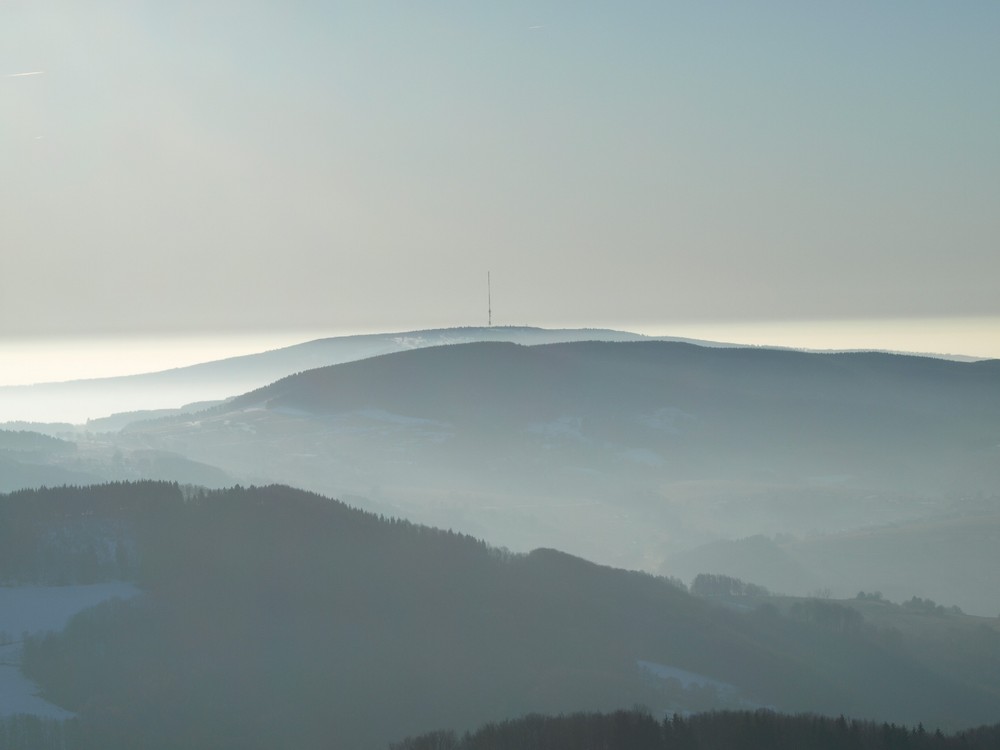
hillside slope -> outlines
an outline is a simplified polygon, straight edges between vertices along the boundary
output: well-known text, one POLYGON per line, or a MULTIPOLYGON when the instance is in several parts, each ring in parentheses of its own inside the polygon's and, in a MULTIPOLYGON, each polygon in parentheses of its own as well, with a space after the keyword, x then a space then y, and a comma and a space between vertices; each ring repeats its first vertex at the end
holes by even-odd
MULTIPOLYGON (((783 616, 774 608, 741 614, 693 597, 664 579, 607 568, 548 549, 512 556, 468 537, 372 516, 315 495, 282 487, 238 489, 184 496, 175 485, 125 484, 19 493, 0 499, 1 528, 20 544, 5 546, 4 567, 32 558, 36 544, 51 545, 53 529, 74 542, 60 563, 78 568, 72 556, 93 561, 95 574, 118 571, 136 578, 148 594, 138 600, 108 603, 78 616, 61 635, 28 641, 24 668, 58 704, 78 712, 96 747, 383 747, 388 740, 444 726, 461 728, 534 711, 602 710, 641 703, 661 712, 731 706, 765 706, 957 727, 992 720, 1000 695, 997 668, 974 677, 930 668, 901 641, 873 628, 835 629, 820 622, 783 616), (103 539, 117 539, 121 552, 102 558, 103 539)), ((979 663, 998 660, 996 636, 982 647, 979 663)))
MULTIPOLYGON (((201 401, 225 399, 304 370, 424 347, 481 341, 505 341, 528 344, 586 340, 626 341, 643 340, 643 335, 604 329, 551 329, 499 326, 495 327, 470 327, 332 337, 314 340, 282 348, 161 371, 126 376, 0 387, 0 421, 69 422, 77 424, 124 412, 173 408, 201 401)), ((97 429, 109 429, 112 425, 98 424, 97 429)))
POLYGON ((586 342, 528 347, 502 343, 482 343, 423 349, 303 372, 196 415, 133 426, 118 438, 123 449, 152 448, 183 454, 250 482, 278 481, 358 501, 426 523, 456 528, 517 549, 552 545, 601 562, 656 570, 666 557, 714 540, 760 534, 834 532, 949 513, 956 498, 975 495, 994 497, 1000 480, 1000 362, 963 363, 879 353, 817 354, 773 350, 708 348, 669 342, 609 343, 586 342))

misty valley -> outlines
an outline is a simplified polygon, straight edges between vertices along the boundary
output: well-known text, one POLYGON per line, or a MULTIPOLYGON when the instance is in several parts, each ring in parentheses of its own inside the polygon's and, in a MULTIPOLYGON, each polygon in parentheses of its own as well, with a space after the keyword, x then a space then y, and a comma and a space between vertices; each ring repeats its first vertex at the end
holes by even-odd
POLYGON ((485 748, 996 747, 1000 734, 1000 362, 875 352, 806 352, 649 337, 607 330, 489 327, 341 337, 163 372, 99 380, 0 387, 0 402, 65 404, 65 421, 7 421, 0 430, 0 748, 393 748, 400 750, 485 748))

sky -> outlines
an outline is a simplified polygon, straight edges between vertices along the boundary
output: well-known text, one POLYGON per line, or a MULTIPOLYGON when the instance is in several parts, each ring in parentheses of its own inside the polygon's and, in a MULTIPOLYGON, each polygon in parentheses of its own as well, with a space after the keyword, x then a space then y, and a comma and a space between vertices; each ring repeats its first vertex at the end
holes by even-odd
POLYGON ((358 332, 486 323, 486 272, 492 279, 493 322, 506 325, 603 326, 666 334, 739 325, 806 330, 806 341, 823 346, 822 334, 896 323, 910 331, 921 321, 949 321, 956 336, 978 330, 980 344, 924 340, 901 348, 1000 356, 1000 43, 1000 2, 710 2, 389 1, 0 0, 0 343, 113 336, 147 339, 303 331, 358 332))

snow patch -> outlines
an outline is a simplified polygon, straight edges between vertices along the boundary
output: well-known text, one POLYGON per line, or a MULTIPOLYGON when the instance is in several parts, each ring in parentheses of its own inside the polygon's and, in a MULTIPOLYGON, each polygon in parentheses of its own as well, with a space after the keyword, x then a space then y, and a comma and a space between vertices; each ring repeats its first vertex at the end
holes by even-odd
POLYGON ((133 584, 119 581, 84 585, 62 586, 28 586, 0 587, 0 632, 18 639, 24 631, 30 633, 62 630, 73 616, 84 609, 113 598, 129 599, 142 592, 133 584))
POLYGON ((710 687, 715 689, 721 694, 734 694, 739 691, 736 686, 696 673, 674 667, 637 659, 639 669, 663 680, 677 680, 685 690, 695 687, 710 687))
POLYGON ((52 719, 63 720, 73 717, 72 713, 37 696, 38 686, 24 677, 19 668, 21 645, 16 643, 0 647, 0 718, 17 714, 28 714, 52 719))
POLYGON ((23 634, 62 630, 73 616, 83 610, 107 600, 115 598, 128 599, 142 593, 134 584, 122 582, 96 584, 68 586, 30 586, 0 587, 0 641, 5 645, 0 645, 0 717, 21 713, 62 720, 70 718, 73 714, 39 697, 38 687, 20 672, 21 642, 23 634))

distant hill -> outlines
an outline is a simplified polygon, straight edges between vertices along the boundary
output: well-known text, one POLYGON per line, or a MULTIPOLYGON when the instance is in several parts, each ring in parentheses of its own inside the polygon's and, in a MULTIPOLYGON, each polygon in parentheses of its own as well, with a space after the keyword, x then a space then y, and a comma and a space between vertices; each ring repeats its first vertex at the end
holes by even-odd
MULTIPOLYGON (((1000 481, 1000 361, 965 363, 878 353, 814 354, 779 350, 710 348, 675 342, 581 342, 527 347, 506 343, 481 343, 419 349, 300 373, 199 414, 131 426, 117 438, 124 451, 136 446, 172 451, 217 467, 245 482, 278 481, 337 496, 363 498, 372 507, 481 536, 516 549, 553 545, 601 562, 655 570, 669 557, 713 540, 756 535, 830 533, 933 516, 950 510, 956 497, 995 497, 1000 481)), ((893 565, 902 586, 916 583, 901 565, 893 565)))
MULTIPOLYGON (((105 440, 78 442, 28 430, 0 430, 0 493, 33 487, 89 484, 112 480, 159 479, 216 488, 233 484, 235 480, 222 470, 169 451, 137 446, 124 453, 105 440)), ((62 433, 72 437, 72 431, 62 433)))
MULTIPOLYGON (((645 340, 643 335, 606 329, 551 329, 500 326, 452 328, 325 338, 263 352, 227 358, 153 373, 22 386, 0 386, 0 421, 70 422, 79 424, 114 414, 146 410, 173 409, 193 402, 225 399, 264 385, 297 372, 389 353, 431 346, 482 341, 504 341, 525 344, 588 340, 623 341, 645 340), (43 412, 45 417, 31 416, 43 412)), ((111 425, 105 422, 96 429, 108 429, 111 425)))
POLYGON ((117 377, 99 378, 18 386, 0 386, 0 422, 33 422, 32 430, 67 430, 66 424, 85 425, 87 429, 102 431, 121 428, 126 413, 176 409, 195 402, 222 400, 265 385, 292 374, 321 367, 425 347, 478 342, 507 342, 528 345, 583 341, 663 341, 691 343, 707 347, 733 347, 738 345, 670 336, 650 337, 630 332, 607 329, 548 329, 524 326, 498 326, 494 327, 460 327, 323 338, 273 350, 221 359, 162 371, 117 377), (103 420, 110 415, 116 415, 116 420, 103 420))
POLYGON ((623 343, 582 342, 528 347, 496 342, 432 348, 304 372, 234 400, 215 413, 237 415, 255 409, 326 417, 375 411, 440 425, 487 446, 491 440, 537 435, 549 446, 602 440, 617 443, 634 464, 660 466, 673 479, 788 479, 830 484, 846 481, 896 488, 941 487, 989 491, 1000 477, 996 427, 1000 413, 1000 361, 964 363, 878 353, 820 354, 754 349, 722 349, 663 342, 623 343))
POLYGON ((75 443, 28 430, 0 430, 0 492, 6 492, 27 486, 54 485, 73 483, 89 483, 99 479, 99 475, 92 474, 78 468, 71 468, 76 461, 77 447, 75 443))
POLYGON ((843 597, 862 591, 877 592, 897 602, 917 596, 982 614, 1000 613, 1000 592, 995 573, 1000 567, 1000 513, 994 508, 980 508, 974 503, 959 503, 953 512, 926 518, 835 533, 769 538, 759 536, 736 540, 720 540, 667 557, 660 570, 688 580, 701 571, 742 576, 776 591, 800 594, 827 589, 843 597))
MULTIPOLYGON (((413 337, 359 337, 366 346, 419 346, 413 349, 299 373, 206 410, 193 403, 176 411, 126 413, 74 429, 56 425, 52 432, 74 440, 72 450, 0 452, 0 488, 147 478, 218 487, 234 483, 281 482, 346 499, 370 509, 468 533, 520 550, 552 545, 599 562, 690 577, 700 571, 743 575, 780 591, 803 593, 828 587, 843 596, 868 587, 898 598, 926 595, 983 615, 1000 611, 1000 592, 979 573, 1000 567, 1000 546, 982 536, 1000 506, 999 361, 963 362, 881 353, 815 353, 747 348, 712 348, 676 342, 576 342, 530 346, 492 342, 418 348, 456 333, 446 330, 413 337), (967 517, 968 545, 957 531, 944 533, 955 552, 934 565, 933 538, 920 528, 955 529, 955 513, 967 517), (732 540, 778 535, 794 536, 799 546, 749 548, 732 540), (915 529, 886 535, 877 529, 915 529)), ((562 335, 615 335, 600 331, 555 332, 536 329, 470 329, 465 332, 541 340, 562 335)), ((346 339, 314 344, 345 353, 346 339)))
POLYGON ((693 597, 665 579, 604 567, 549 549, 516 556, 465 536, 364 513, 322 497, 284 487, 182 492, 175 484, 143 483, 21 492, 0 499, 0 575, 23 581, 67 571, 133 578, 147 592, 144 597, 101 605, 76 617, 60 635, 28 639, 23 669, 42 686, 46 698, 80 714, 79 728, 94 748, 383 748, 388 741, 442 727, 463 729, 525 713, 612 709, 639 703, 662 713, 761 706, 956 728, 992 721, 1000 698, 1000 632, 971 618, 952 618, 956 639, 940 638, 934 650, 956 655, 947 662, 925 660, 926 642, 866 624, 862 615, 826 617, 848 610, 836 603, 784 612, 775 606, 740 611, 693 597))

